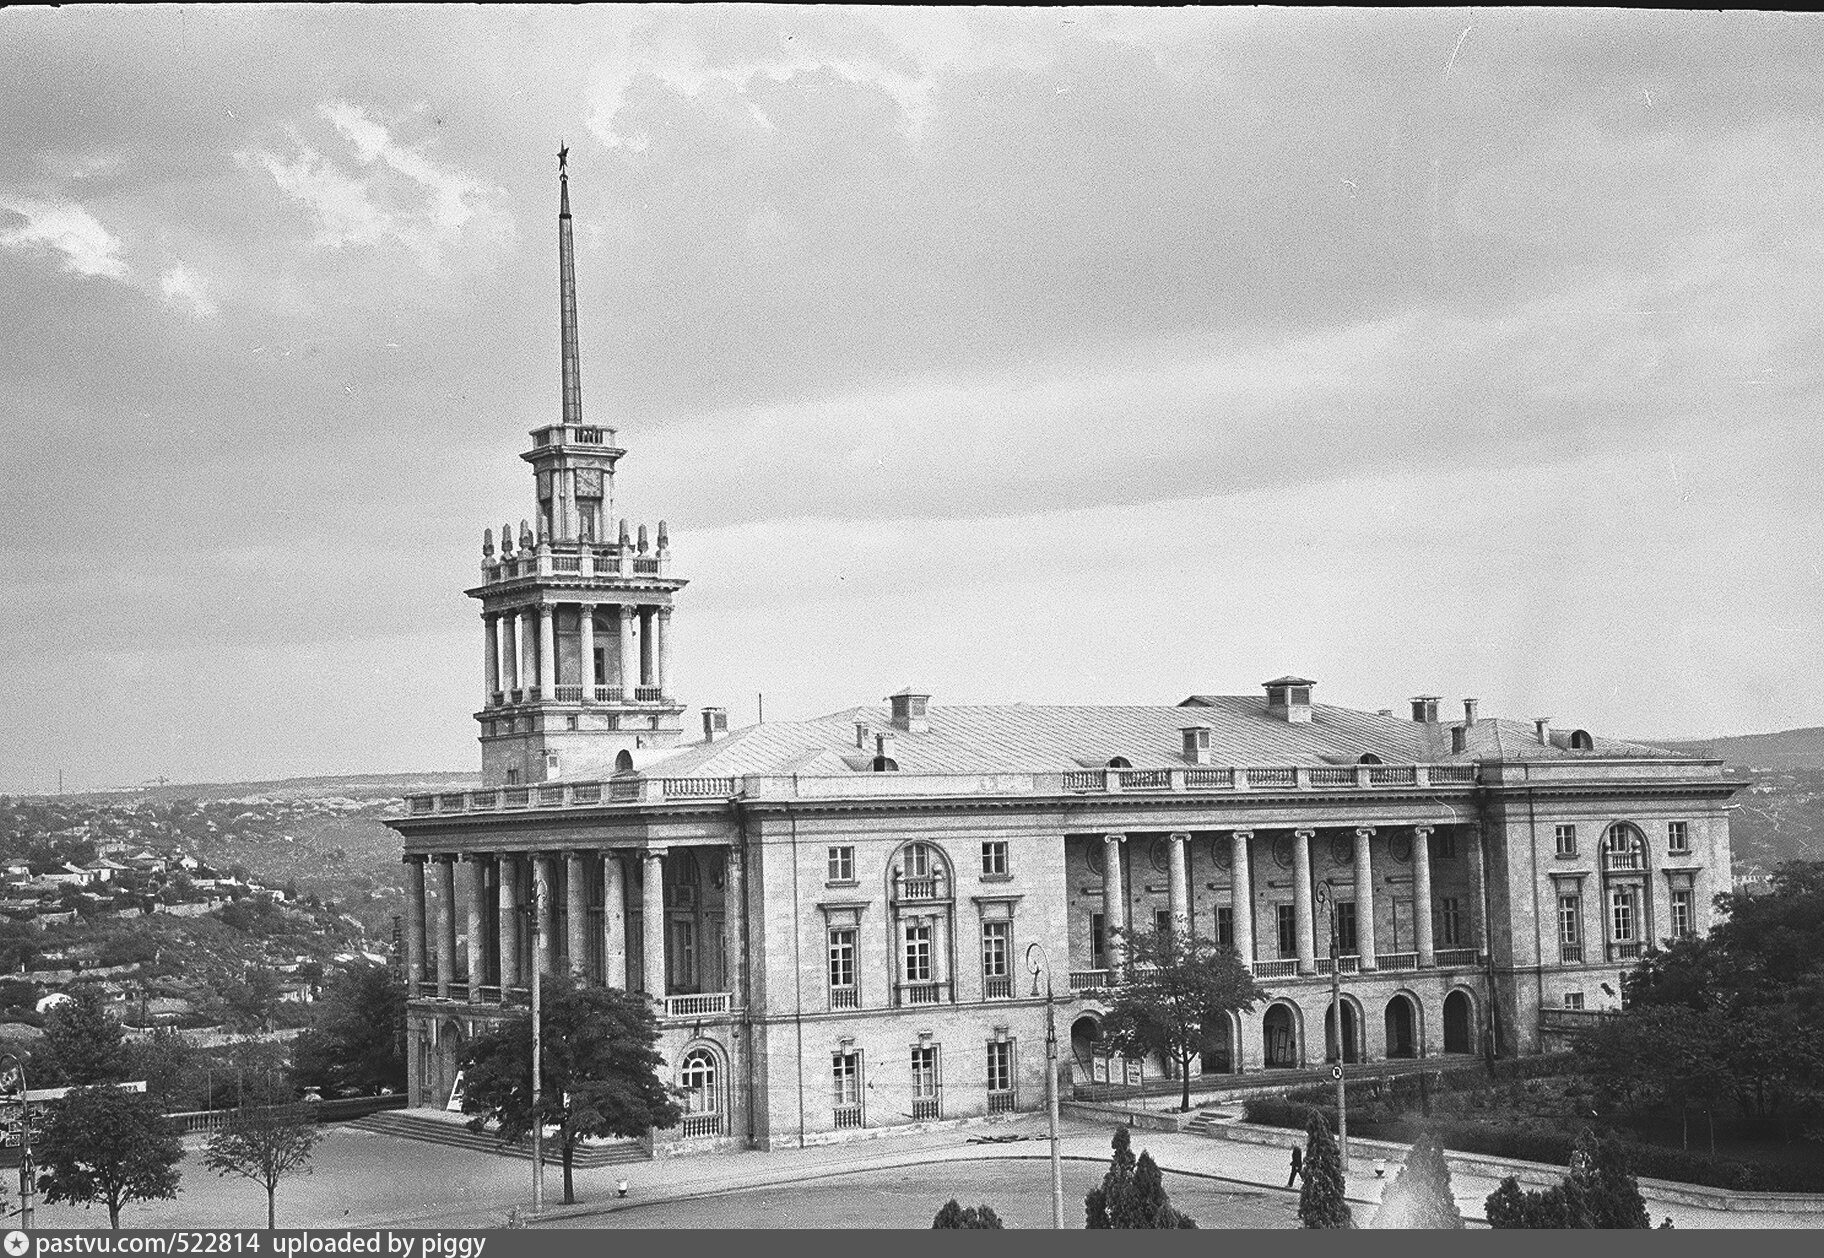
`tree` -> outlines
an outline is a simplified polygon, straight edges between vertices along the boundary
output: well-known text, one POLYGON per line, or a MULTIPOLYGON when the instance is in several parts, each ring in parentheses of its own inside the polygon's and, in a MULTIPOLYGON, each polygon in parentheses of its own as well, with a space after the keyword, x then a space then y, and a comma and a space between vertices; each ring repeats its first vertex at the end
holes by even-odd
POLYGON ((146 1081, 148 1094, 166 1111, 207 1108, 206 1083, 198 1076, 202 1074, 201 1054, 188 1040, 171 1027, 161 1027, 126 1046, 127 1075, 146 1081))
POLYGON ((1427 1137, 1414 1145, 1404 1164, 1385 1192, 1371 1226, 1376 1229, 1461 1229, 1465 1226, 1451 1190, 1450 1172, 1442 1150, 1435 1139, 1427 1137))
POLYGON ((104 993, 92 983, 79 983, 68 989, 69 1000, 56 1004, 46 1015, 43 1040, 33 1054, 33 1081, 41 1086, 88 1086, 125 1080, 129 1065, 122 1026, 109 1011, 104 993))
MULTIPOLYGON (((645 996, 610 988, 582 987, 566 976, 546 976, 540 981, 543 1012, 542 1090, 537 1121, 557 1128, 562 1160, 565 1204, 573 1203, 573 1157, 577 1142, 584 1137, 632 1137, 677 1124, 683 1113, 657 1075, 664 1061, 654 1048, 658 1035, 650 1003, 645 996)), ((531 1026, 528 1018, 474 1040, 459 1063, 465 1074, 465 1111, 475 1114, 470 1129, 480 1132, 489 1119, 496 1121, 501 1140, 515 1143, 531 1133, 534 1120, 531 1098, 531 1026)))
POLYGON ((1127 1126, 1117 1126, 1111 1141, 1113 1152, 1110 1166, 1100 1187, 1091 1190, 1085 1197, 1086 1227, 1091 1230, 1111 1229, 1114 1225, 1112 1219, 1113 1213, 1125 1199, 1132 1181, 1136 1160, 1131 1151, 1131 1136, 1127 1126))
POLYGON ((34 1156, 43 1169, 37 1186, 47 1201, 107 1205, 111 1228, 118 1229, 120 1209, 128 1202, 175 1198, 180 1177, 177 1165, 184 1154, 178 1137, 151 1097, 109 1086, 81 1087, 47 1106, 43 1135, 34 1146, 34 1156))
POLYGON ((1541 1191, 1522 1191, 1514 1177, 1506 1177, 1485 1202, 1485 1213, 1491 1227, 1540 1229, 1649 1228, 1651 1224, 1635 1178, 1629 1171, 1623 1149, 1616 1141, 1599 1139, 1587 1128, 1580 1133, 1574 1145, 1569 1175, 1560 1184, 1541 1191))
POLYGON ((406 998, 404 987, 388 967, 362 963, 340 970, 328 979, 323 999, 315 1005, 315 1025, 296 1039, 294 1057, 300 1082, 322 1088, 329 1095, 353 1094, 368 1095, 405 1089, 406 1065, 402 1048, 405 1030, 406 998))
POLYGON ((1309 1229, 1347 1229, 1353 1227, 1352 1211, 1344 1196, 1344 1179, 1338 1146, 1323 1116, 1314 1111, 1309 1124, 1307 1145, 1303 1162, 1304 1178, 1300 1193, 1298 1216, 1303 1227, 1309 1229))
POLYGON ((1130 1056, 1157 1055, 1178 1065, 1182 1081, 1181 1109, 1190 1110, 1190 1066, 1193 1059, 1228 1036, 1231 1014, 1249 1010, 1266 995, 1233 949, 1187 933, 1170 930, 1130 931, 1117 929, 1114 933, 1123 943, 1128 961, 1113 1004, 1101 1023, 1101 1039, 1115 1050, 1130 1056))
POLYGON ((1110 1212, 1113 1228, 1134 1229, 1157 1229, 1196 1228, 1195 1219, 1181 1213, 1170 1204, 1163 1182, 1162 1174, 1149 1152, 1142 1151, 1135 1165, 1133 1176, 1123 1200, 1110 1212))
POLYGON ((1003 1226, 997 1214, 986 1204, 976 1207, 962 1208, 956 1199, 952 1198, 936 1213, 931 1229, 956 1229, 1003 1230, 1003 1226))
POLYGON ((291 1104, 278 1106, 243 1106, 210 1140, 204 1154, 204 1164, 222 1176, 239 1175, 260 1184, 268 1195, 268 1229, 276 1229, 276 1187, 285 1176, 299 1170, 308 1173, 312 1152, 321 1134, 316 1117, 308 1104, 291 1104))

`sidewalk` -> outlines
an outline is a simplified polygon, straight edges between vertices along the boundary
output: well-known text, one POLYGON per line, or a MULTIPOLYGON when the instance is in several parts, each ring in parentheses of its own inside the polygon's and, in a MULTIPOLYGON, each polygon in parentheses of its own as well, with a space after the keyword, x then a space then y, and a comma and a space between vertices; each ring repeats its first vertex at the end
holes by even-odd
MULTIPOLYGON (((577 1205, 552 1205, 529 1226, 563 1228, 566 1220, 631 1209, 657 1201, 678 1201, 742 1190, 814 1181, 856 1172, 926 1165, 932 1162, 1013 1159, 1044 1161, 1049 1157, 1045 1120, 1038 1116, 1025 1116, 1015 1121, 767 1153, 755 1151, 666 1160, 576 1173, 577 1205), (1002 1144, 968 1144, 971 1135, 1023 1135, 1025 1140, 1002 1144), (629 1183, 628 1198, 614 1196, 615 1180, 629 1183)), ((1135 1131, 1135 1150, 1148 1150, 1165 1171, 1285 1192, 1289 1154, 1279 1146, 1161 1131, 1135 1131)), ((1669 1214, 1678 1228, 1815 1228, 1824 1225, 1824 1216, 1715 1210, 1655 1200, 1648 1192, 1648 1210, 1656 1224, 1669 1214)), ((1060 1155, 1066 1159, 1106 1164, 1113 1127, 1072 1121, 1061 1126, 1060 1155)), ((1399 1169, 1389 1160, 1385 1180, 1375 1179, 1371 1158, 1353 1158, 1346 1190, 1360 1225, 1371 1221, 1382 1190, 1399 1169)), ((1453 1173, 1453 1186, 1465 1220, 1481 1223, 1485 1198, 1498 1184, 1497 1176, 1453 1173)), ((439 1212, 437 1227, 500 1227, 511 1205, 525 1207, 523 1194, 511 1202, 496 1201, 456 1215, 439 1212)), ((548 1199, 561 1198, 561 1175, 555 1167, 547 1168, 548 1199)), ((371 1220, 370 1226, 424 1226, 427 1219, 371 1220)))

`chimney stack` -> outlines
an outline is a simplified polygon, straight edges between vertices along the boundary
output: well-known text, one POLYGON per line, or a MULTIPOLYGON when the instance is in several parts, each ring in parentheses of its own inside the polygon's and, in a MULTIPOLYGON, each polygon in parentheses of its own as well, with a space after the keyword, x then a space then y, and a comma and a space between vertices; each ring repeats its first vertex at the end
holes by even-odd
POLYGON ((1550 745, 1550 723, 1553 718, 1548 716, 1546 717, 1535 717, 1534 721, 1536 728, 1537 740, 1541 746, 1550 745))
POLYGON ((1411 699, 1412 720, 1417 723, 1437 723, 1440 698, 1436 696, 1418 696, 1411 699))
POLYGON ((727 710, 720 707, 704 707, 701 711, 705 742, 712 742, 727 732, 727 710))
POLYGON ((916 693, 909 688, 888 697, 892 713, 892 722, 895 728, 910 733, 926 733, 929 729, 927 717, 928 695, 916 693))
POLYGON ((856 748, 865 750, 869 744, 870 727, 866 722, 854 722, 856 748))
POLYGON ((881 734, 876 736, 876 756, 883 759, 891 760, 895 758, 896 748, 896 739, 891 735, 881 734))
POLYGON ((1477 712, 1479 700, 1474 698, 1466 698, 1463 700, 1466 725, 1474 725, 1477 720, 1477 712))

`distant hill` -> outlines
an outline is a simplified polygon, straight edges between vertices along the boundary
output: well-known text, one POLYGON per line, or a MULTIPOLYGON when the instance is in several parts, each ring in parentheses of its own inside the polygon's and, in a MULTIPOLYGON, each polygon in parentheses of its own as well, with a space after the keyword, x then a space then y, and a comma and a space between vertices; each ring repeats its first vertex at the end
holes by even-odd
POLYGON ((73 802, 109 803, 130 802, 169 802, 180 799, 204 801, 257 797, 285 800, 296 800, 335 797, 359 800, 402 797, 406 795, 473 788, 481 785, 479 772, 455 773, 427 772, 383 775, 358 774, 225 783, 166 783, 161 785, 50 796, 26 796, 20 797, 73 802))
POLYGON ((1824 770, 1824 727, 1811 727, 1771 733, 1723 737, 1713 739, 1657 743, 1669 749, 1704 756, 1721 758, 1732 766, 1784 770, 1824 770))

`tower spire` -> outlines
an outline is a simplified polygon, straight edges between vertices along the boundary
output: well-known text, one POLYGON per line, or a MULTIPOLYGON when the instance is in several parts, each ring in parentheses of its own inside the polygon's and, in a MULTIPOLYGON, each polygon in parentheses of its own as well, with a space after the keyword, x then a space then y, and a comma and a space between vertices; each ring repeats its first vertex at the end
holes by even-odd
POLYGON ((560 145, 558 156, 560 184, 559 232, 562 420, 565 425, 582 424, 582 412, 572 229, 568 191, 567 146, 560 145))

